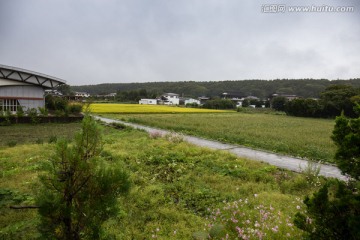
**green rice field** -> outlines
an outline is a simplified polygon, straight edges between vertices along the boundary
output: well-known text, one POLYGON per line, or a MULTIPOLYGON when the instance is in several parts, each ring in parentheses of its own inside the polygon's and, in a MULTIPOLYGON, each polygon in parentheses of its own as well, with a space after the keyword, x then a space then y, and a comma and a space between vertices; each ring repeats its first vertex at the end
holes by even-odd
POLYGON ((294 156, 323 161, 332 162, 336 147, 330 138, 334 125, 334 120, 292 117, 281 115, 270 114, 228 113, 224 113, 214 114, 209 113, 205 114, 133 114, 129 115, 125 114, 107 114, 103 116, 170 130, 225 142, 233 143, 253 148, 276 152, 294 156))

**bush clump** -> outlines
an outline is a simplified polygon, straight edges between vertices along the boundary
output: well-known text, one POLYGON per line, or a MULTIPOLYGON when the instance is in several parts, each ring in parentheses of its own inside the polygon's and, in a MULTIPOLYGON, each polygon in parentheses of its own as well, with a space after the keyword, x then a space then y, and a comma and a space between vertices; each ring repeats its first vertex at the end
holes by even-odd
POLYGON ((68 107, 68 112, 71 114, 77 114, 81 113, 82 109, 82 105, 80 104, 70 104, 68 107))

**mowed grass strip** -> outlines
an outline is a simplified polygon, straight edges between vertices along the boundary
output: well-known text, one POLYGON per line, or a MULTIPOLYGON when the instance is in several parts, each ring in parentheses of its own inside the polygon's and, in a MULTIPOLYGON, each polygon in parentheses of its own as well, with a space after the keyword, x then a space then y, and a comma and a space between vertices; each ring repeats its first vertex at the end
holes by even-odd
POLYGON ((154 115, 148 114, 125 115, 121 114, 106 115, 108 117, 130 121, 142 124, 208 138, 220 141, 238 144, 245 146, 281 153, 298 157, 302 157, 310 159, 332 162, 336 147, 330 138, 334 125, 334 120, 291 117, 282 115, 237 113, 229 114, 222 113, 220 114, 176 114, 172 115, 158 114, 154 115))
POLYGON ((128 104, 110 104, 97 103, 89 105, 91 112, 96 113, 125 113, 130 114, 137 113, 145 113, 143 114, 150 113, 216 113, 233 112, 235 111, 217 110, 208 109, 192 108, 188 108, 175 106, 153 105, 128 104))

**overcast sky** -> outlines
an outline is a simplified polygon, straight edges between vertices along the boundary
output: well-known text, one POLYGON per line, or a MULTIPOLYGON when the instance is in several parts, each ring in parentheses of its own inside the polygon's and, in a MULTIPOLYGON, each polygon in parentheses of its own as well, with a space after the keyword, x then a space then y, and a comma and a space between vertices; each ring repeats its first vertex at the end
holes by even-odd
POLYGON ((69 85, 165 81, 205 81, 288 78, 308 78, 347 79, 360 77, 360 0, 313 0, 309 1, 287 0, 121 0, 0 0, 0 64, 23 68, 54 76, 66 80, 69 85), (313 6, 353 6, 355 11, 338 13, 330 12, 290 12, 289 6, 313 6), (273 4, 286 4, 285 11, 280 13, 263 13, 273 4))

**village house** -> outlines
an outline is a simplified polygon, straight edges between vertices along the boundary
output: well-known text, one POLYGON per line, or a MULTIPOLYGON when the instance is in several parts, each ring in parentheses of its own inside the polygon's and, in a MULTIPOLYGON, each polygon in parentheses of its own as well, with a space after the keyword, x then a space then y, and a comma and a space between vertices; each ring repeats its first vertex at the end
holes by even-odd
POLYGON ((75 97, 86 97, 84 98, 90 97, 90 94, 86 92, 75 92, 75 97))
POLYGON ((288 100, 290 101, 295 99, 300 98, 296 95, 286 94, 274 94, 273 93, 272 98, 279 97, 284 97, 288 100))
POLYGON ((45 95, 62 96, 63 94, 62 93, 55 89, 46 89, 45 91, 45 95))
POLYGON ((190 104, 195 104, 200 105, 200 100, 195 99, 191 98, 187 99, 185 99, 184 102, 185 105, 190 104))
POLYGON ((161 97, 162 100, 163 98, 163 104, 168 105, 179 105, 180 101, 179 96, 179 94, 171 93, 164 93, 161 97))
POLYGON ((140 99, 139 102, 139 104, 152 105, 157 105, 157 101, 159 100, 155 99, 140 99))
POLYGON ((198 100, 200 101, 200 105, 206 104, 205 103, 209 100, 211 99, 209 97, 201 96, 203 97, 199 97, 198 100))
POLYGON ((158 105, 156 104, 163 105, 179 105, 180 103, 180 101, 179 94, 171 93, 165 93, 160 97, 156 99, 141 99, 139 100, 139 104, 143 104, 158 105))

